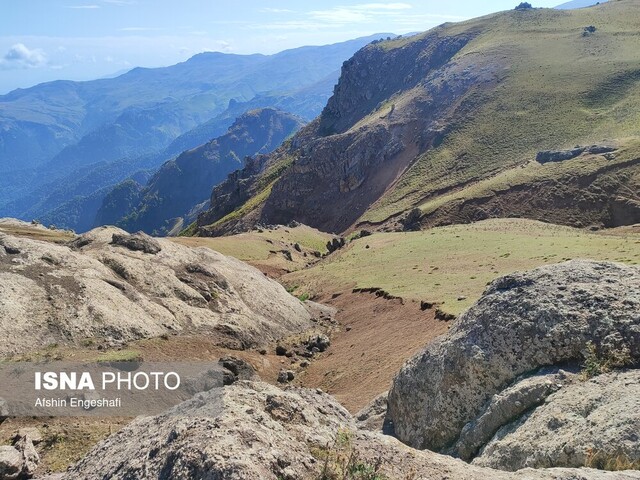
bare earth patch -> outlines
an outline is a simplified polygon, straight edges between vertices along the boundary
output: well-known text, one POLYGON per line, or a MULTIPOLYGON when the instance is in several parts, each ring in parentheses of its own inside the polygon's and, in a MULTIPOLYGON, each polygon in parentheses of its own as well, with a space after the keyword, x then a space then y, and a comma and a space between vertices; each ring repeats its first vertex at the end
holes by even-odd
POLYGON ((435 338, 448 330, 449 323, 435 319, 434 310, 421 311, 419 302, 396 299, 390 300, 367 293, 352 293, 348 291, 333 299, 331 294, 321 297, 319 301, 337 308, 336 320, 342 325, 333 335, 330 349, 312 362, 307 370, 300 378, 299 384, 306 387, 318 387, 331 394, 352 413, 357 412, 380 394, 388 390, 395 375, 403 363, 435 338))

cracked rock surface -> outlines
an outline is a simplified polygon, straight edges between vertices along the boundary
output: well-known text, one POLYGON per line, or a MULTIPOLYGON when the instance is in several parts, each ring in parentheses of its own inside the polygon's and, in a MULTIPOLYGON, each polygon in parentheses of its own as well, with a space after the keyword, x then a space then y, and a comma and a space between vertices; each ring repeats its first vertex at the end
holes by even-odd
POLYGON ((586 381, 576 381, 548 397, 546 402, 532 412, 500 430, 473 462, 474 464, 507 470, 514 470, 527 467, 540 468, 558 466, 578 467, 588 464, 601 468, 612 467, 606 462, 640 464, 640 370, 630 370, 601 375, 586 381))
POLYGON ((415 448, 446 452, 470 461, 484 446, 477 463, 511 470, 525 466, 583 466, 589 449, 611 455, 620 451, 632 459, 640 459, 638 433, 637 372, 598 377, 586 383, 572 381, 566 388, 558 370, 546 378, 540 372, 540 368, 582 364, 589 341, 594 344, 602 358, 624 351, 631 361, 640 359, 640 268, 607 262, 572 261, 499 278, 492 283, 478 302, 462 315, 447 334, 428 346, 405 365, 395 379, 389 395, 387 418, 393 422, 398 438, 415 448), (553 420, 553 411, 569 412, 553 420))
POLYGON ((404 445, 392 437, 358 429, 354 418, 332 397, 320 391, 290 387, 283 389, 263 383, 240 381, 222 390, 200 395, 164 415, 138 419, 94 448, 85 458, 64 475, 66 480, 129 479, 194 479, 291 480, 320 478, 328 449, 335 452, 336 438, 348 436, 350 440, 342 453, 355 459, 362 467, 379 465, 379 473, 391 479, 414 478, 418 479, 509 480, 522 479, 589 480, 640 479, 640 472, 605 472, 589 469, 522 470, 514 473, 500 471, 468 464, 456 459, 429 451, 418 451, 404 445))
POLYGON ((101 227, 78 237, 67 245, 59 245, 0 233, 0 326, 3 332, 3 340, 0 344, 0 355, 19 353, 53 344, 77 344, 85 339, 98 337, 110 342, 125 342, 162 335, 166 333, 199 332, 219 334, 230 348, 243 348, 265 344, 278 338, 306 330, 311 325, 310 314, 301 302, 286 292, 284 288, 247 264, 205 248, 192 249, 164 239, 154 239, 145 235, 130 235, 114 227, 101 227))

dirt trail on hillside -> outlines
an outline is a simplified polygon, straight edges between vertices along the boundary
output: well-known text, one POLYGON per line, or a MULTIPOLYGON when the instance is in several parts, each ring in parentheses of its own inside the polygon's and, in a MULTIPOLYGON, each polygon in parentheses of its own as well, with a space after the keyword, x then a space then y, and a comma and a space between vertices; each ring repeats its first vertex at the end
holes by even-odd
POLYGON ((374 294, 345 292, 333 299, 331 294, 315 300, 338 309, 336 320, 342 325, 340 330, 333 334, 331 346, 327 352, 317 357, 296 383, 308 387, 320 388, 336 397, 340 403, 354 414, 377 396, 389 389, 393 378, 405 361, 449 328, 450 322, 437 320, 433 310, 421 311, 419 302, 398 299, 388 300, 374 294))

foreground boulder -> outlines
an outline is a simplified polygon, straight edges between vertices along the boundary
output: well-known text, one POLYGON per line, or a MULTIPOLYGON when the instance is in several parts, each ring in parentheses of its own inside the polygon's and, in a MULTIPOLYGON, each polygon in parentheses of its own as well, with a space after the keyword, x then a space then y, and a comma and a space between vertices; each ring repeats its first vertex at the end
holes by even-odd
POLYGON ((280 285, 244 263, 205 248, 192 249, 164 239, 154 239, 142 234, 130 235, 116 228, 104 227, 86 233, 65 246, 0 233, 0 326, 4 338, 0 345, 0 355, 18 353, 52 344, 78 343, 90 338, 99 338, 122 343, 138 339, 182 332, 216 334, 231 348, 243 348, 265 344, 281 337, 306 330, 311 324, 310 315, 306 308, 280 285))
POLYGON ((622 387, 620 382, 635 382, 635 374, 617 381, 616 394, 604 395, 605 389, 592 382, 565 387, 568 375, 559 371, 545 371, 548 367, 570 365, 578 368, 592 344, 604 365, 611 358, 625 358, 628 364, 640 358, 640 269, 611 263, 572 261, 500 278, 493 282, 480 300, 459 318, 447 335, 430 345, 406 364, 395 379, 388 400, 388 420, 392 421, 398 438, 413 447, 445 452, 470 460, 485 446, 480 464, 501 467, 584 465, 589 449, 606 448, 612 454, 617 450, 639 459, 637 402, 632 399, 634 388, 622 387), (582 397, 572 408, 587 421, 564 422, 568 427, 561 434, 557 431, 563 423, 542 428, 544 422, 554 422, 549 411, 565 411, 574 395, 582 397), (515 422, 546 401, 550 404, 523 421, 526 430, 521 430, 515 422), (533 450, 554 452, 543 461, 533 450), (625 415, 624 419, 605 419, 607 414, 625 415), (566 452, 577 451, 563 455, 558 452, 566 446, 566 452), (618 406, 604 408, 610 400, 618 406), (588 416, 597 409, 603 415, 588 416), (512 442, 507 439, 512 431, 515 436, 512 442), (635 441, 635 449, 626 448, 635 441), (512 453, 504 453, 510 446, 512 453))
POLYGON ((267 384, 240 381, 223 389, 222 400, 219 392, 201 394, 162 416, 139 419, 101 443, 63 477, 67 480, 130 479, 194 479, 291 480, 325 478, 344 478, 336 474, 343 471, 369 472, 369 476, 352 478, 427 479, 454 478, 468 480, 547 479, 552 480, 640 479, 640 472, 610 473, 587 469, 522 470, 513 474, 466 464, 462 461, 428 451, 416 451, 388 436, 358 430, 354 418, 330 396, 317 390, 290 388, 283 390, 267 384), (221 401, 225 404, 221 411, 208 407, 221 401))
POLYGON ((600 375, 587 381, 580 379, 565 386, 556 393, 548 397, 546 402, 531 413, 523 416, 497 433, 474 460, 474 464, 507 470, 515 470, 527 467, 542 468, 560 465, 578 467, 586 465, 601 469, 640 468, 640 369, 600 375))

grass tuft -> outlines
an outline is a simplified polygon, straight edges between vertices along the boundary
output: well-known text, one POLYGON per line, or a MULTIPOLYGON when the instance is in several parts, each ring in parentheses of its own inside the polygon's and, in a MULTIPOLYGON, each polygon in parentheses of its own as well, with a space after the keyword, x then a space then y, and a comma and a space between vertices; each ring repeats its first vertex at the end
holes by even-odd
POLYGON ((588 449, 585 467, 601 470, 610 471, 640 470, 640 459, 631 460, 629 456, 622 452, 614 453, 605 452, 593 449, 588 449))
POLYGON ((380 472, 383 463, 381 458, 372 463, 361 458, 354 448, 353 443, 353 434, 347 430, 340 430, 337 434, 333 445, 329 445, 325 448, 317 449, 312 452, 317 459, 322 462, 322 470, 315 480, 387 480, 390 478, 380 472))
POLYGON ((586 345, 586 351, 581 376, 585 381, 601 374, 610 372, 615 369, 623 368, 634 363, 630 353, 630 349, 626 346, 607 351, 598 349, 594 343, 590 341, 586 345))

